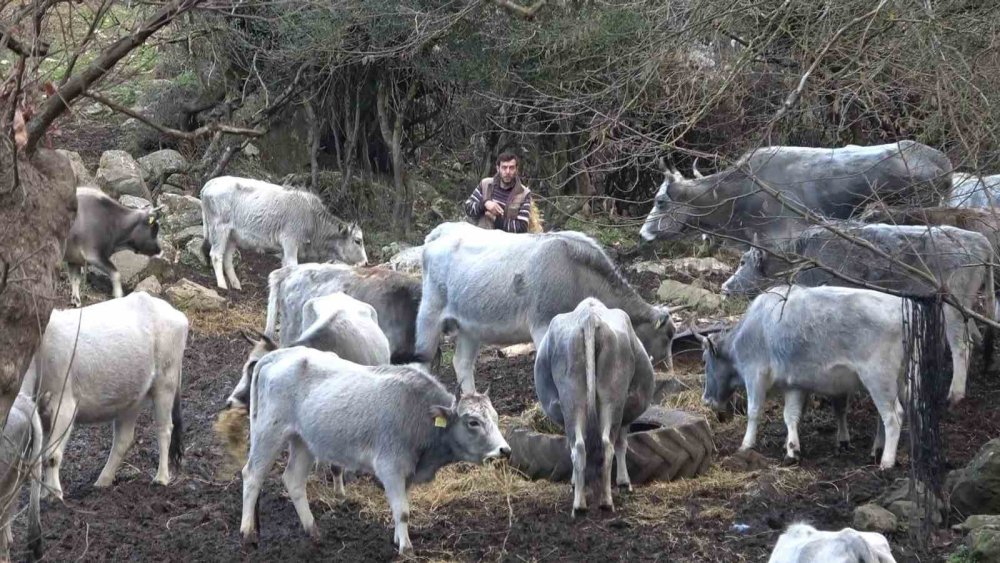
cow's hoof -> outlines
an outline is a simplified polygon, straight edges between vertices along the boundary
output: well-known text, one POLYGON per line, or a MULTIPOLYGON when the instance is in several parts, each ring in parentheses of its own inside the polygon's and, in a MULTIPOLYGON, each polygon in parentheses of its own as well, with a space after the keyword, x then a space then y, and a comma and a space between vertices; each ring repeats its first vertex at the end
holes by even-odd
POLYGON ((318 527, 319 526, 314 525, 308 533, 308 535, 311 541, 316 544, 321 543, 322 539, 322 535, 318 527))
POLYGON ((582 515, 588 512, 588 508, 586 506, 582 507, 574 507, 571 512, 571 517, 575 519, 578 515, 582 515))
POLYGON ((842 453, 847 453, 853 451, 853 447, 850 441, 838 441, 838 451, 842 453))
POLYGON ((94 488, 107 488, 113 485, 114 477, 108 478, 102 476, 97 479, 94 484, 94 488))
POLYGON ((243 534, 242 539, 242 543, 244 547, 257 547, 258 543, 258 535, 256 531, 251 531, 243 534))
POLYGON ((169 485, 170 481, 170 480, 169 476, 165 477, 156 477, 153 479, 153 483, 158 485, 165 486, 169 485))
POLYGON ((623 483, 618 483, 617 485, 620 493, 624 494, 633 492, 633 488, 630 482, 623 483))
POLYGON ((413 548, 411 544, 406 544, 405 546, 401 546, 398 553, 401 558, 409 559, 414 557, 414 552, 413 548))
POLYGON ((791 455, 787 455, 782 459, 782 465, 787 466, 791 466, 800 464, 800 456, 796 454, 791 455))
POLYGON ((964 395, 952 395, 948 397, 949 405, 949 409, 951 412, 955 412, 964 398, 964 395))
POLYGON ((877 448, 872 450, 872 457, 876 463, 881 459, 882 453, 883 452, 882 448, 877 448))
POLYGON ((600 510, 607 512, 613 512, 615 511, 614 506, 612 502, 602 502, 599 506, 600 510))

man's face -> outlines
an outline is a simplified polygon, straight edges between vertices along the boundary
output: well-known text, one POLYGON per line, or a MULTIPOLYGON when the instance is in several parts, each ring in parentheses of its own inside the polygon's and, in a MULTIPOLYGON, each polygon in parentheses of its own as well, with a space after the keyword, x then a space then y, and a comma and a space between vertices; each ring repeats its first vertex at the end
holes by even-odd
POLYGON ((505 183, 512 182, 517 174, 517 159, 512 159, 508 161, 502 161, 497 165, 497 170, 500 175, 501 179, 505 183))

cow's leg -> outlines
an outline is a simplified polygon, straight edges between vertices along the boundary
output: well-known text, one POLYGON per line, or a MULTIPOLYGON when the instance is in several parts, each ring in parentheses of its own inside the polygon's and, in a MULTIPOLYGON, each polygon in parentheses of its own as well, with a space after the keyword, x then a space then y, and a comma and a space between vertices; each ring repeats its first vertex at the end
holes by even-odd
MULTIPOLYGON (((614 461, 614 446, 611 437, 615 429, 613 427, 618 425, 614 424, 615 410, 610 404, 599 405, 599 427, 601 442, 604 454, 600 469, 602 498, 599 505, 601 509, 614 511, 611 482, 611 474, 614 461)), ((621 414, 617 412, 617 420, 621 421, 621 414)))
POLYGON ((896 457, 898 443, 901 429, 902 407, 895 397, 890 399, 873 397, 875 405, 878 410, 883 423, 885 440, 880 466, 881 469, 889 469, 894 466, 896 457))
POLYGON ((334 480, 334 492, 335 496, 342 498, 346 496, 346 493, 344 483, 344 469, 335 465, 330 465, 330 471, 334 480))
POLYGON ((474 372, 476 360, 480 349, 480 343, 472 337, 460 332, 457 336, 453 363, 457 379, 461 387, 462 394, 470 394, 475 392, 475 387, 474 372))
POLYGON ((443 299, 435 289, 428 288, 426 283, 420 301, 416 322, 415 347, 415 353, 420 357, 422 362, 430 363, 439 351, 439 346, 442 329, 442 314, 445 303, 443 299))
POLYGON ((283 477, 284 484, 305 532, 315 541, 320 540, 320 534, 309 507, 306 491, 306 482, 315 459, 305 444, 299 438, 293 438, 290 444, 288 462, 283 477))
POLYGON ((831 398, 835 414, 837 428, 836 437, 839 449, 847 452, 850 448, 850 436, 847 421, 847 415, 849 408, 850 395, 831 398))
POLYGON ((617 464, 617 472, 616 483, 620 490, 632 491, 632 487, 627 467, 627 429, 624 427, 620 427, 615 446, 615 456, 617 464))
POLYGON ((244 542, 252 544, 257 542, 258 526, 256 515, 257 504, 264 479, 280 453, 283 445, 281 437, 274 432, 267 431, 275 426, 258 425, 251 434, 250 441, 250 450, 248 455, 247 462, 242 471, 243 485, 243 503, 240 532, 244 542))
POLYGON ((584 439, 586 428, 586 414, 579 408, 572 408, 572 419, 567 421, 567 442, 570 446, 571 459, 573 468, 572 481, 574 492, 574 497, 571 514, 574 518, 580 512, 587 511, 585 480, 585 472, 587 459, 584 439))
POLYGON ((95 265, 106 273, 111 279, 113 290, 113 298, 121 298, 123 295, 123 291, 121 283, 121 276, 114 264, 109 259, 102 256, 98 256, 95 261, 95 265))
POLYGON ((54 418, 51 422, 45 453, 47 461, 44 465, 43 492, 47 494, 51 494, 56 498, 62 500, 63 496, 59 475, 62 460, 73 426, 76 409, 76 405, 72 398, 67 396, 62 402, 53 405, 54 418))
POLYGON ((133 442, 135 425, 139 414, 137 407, 122 412, 114 422, 113 429, 113 445, 106 464, 94 485, 96 488, 112 486, 116 472, 133 442))
POLYGON ((241 284, 235 272, 233 261, 234 254, 237 246, 235 241, 231 236, 226 244, 223 254, 223 262, 224 272, 231 288, 238 291, 241 290, 241 284))
POLYGON ((71 287, 71 304, 75 307, 80 307, 82 303, 80 291, 81 291, 81 284, 84 278, 86 265, 82 266, 68 264, 68 271, 71 287))
POLYGON ((945 327, 947 338, 952 352, 953 370, 952 379, 948 397, 951 404, 956 405, 965 397, 970 343, 970 335, 967 325, 960 312, 949 304, 944 306, 945 327))
POLYGON ((223 289, 229 289, 223 274, 224 264, 224 255, 229 243, 229 239, 231 235, 231 229, 221 227, 213 228, 210 234, 211 243, 210 256, 213 269, 216 276, 217 286, 223 289))
POLYGON ((785 392, 784 420, 787 430, 786 450, 785 459, 786 462, 797 462, 800 458, 801 447, 798 432, 798 424, 801 418, 806 395, 803 391, 796 389, 790 389, 785 392))
POLYGON ((412 553, 413 549, 408 532, 409 507, 407 487, 399 469, 391 465, 383 465, 376 468, 376 476, 382 484, 392 511, 395 525, 394 534, 394 541, 399 547, 399 555, 412 553))
POLYGON ((292 238, 286 238, 281 240, 282 252, 283 252, 282 261, 282 267, 293 266, 298 264, 298 242, 292 238))
MULTIPOLYGON (((761 387, 762 383, 755 383, 747 386, 748 411, 747 418, 747 426, 744 438, 739 451, 751 450, 755 445, 757 433, 760 419, 766 399, 766 390, 761 387)), ((758 373, 756 376, 748 380, 754 382, 759 382, 763 379, 764 373, 758 373)))
MULTIPOLYGON (((159 456, 158 469, 153 482, 166 486, 170 482, 169 459, 169 449, 174 428, 172 418, 172 408, 175 394, 179 392, 176 387, 179 380, 179 373, 161 376, 162 381, 155 382, 152 397, 154 412, 154 419, 156 423, 158 435, 159 456)), ((179 365, 176 370, 172 366, 163 371, 170 371, 179 372, 179 365)))

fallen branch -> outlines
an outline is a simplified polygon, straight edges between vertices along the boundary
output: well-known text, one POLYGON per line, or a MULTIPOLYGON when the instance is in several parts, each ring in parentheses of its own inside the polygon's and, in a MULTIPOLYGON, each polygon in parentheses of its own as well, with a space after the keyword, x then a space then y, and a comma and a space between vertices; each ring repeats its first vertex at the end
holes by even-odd
POLYGON ((115 111, 134 118, 166 135, 186 140, 196 140, 200 138, 217 132, 225 134, 253 137, 259 137, 264 135, 267 131, 256 128, 251 129, 216 123, 211 123, 191 131, 183 131, 171 128, 155 122, 133 110, 127 108, 93 92, 84 92, 82 96, 90 98, 115 111))
POLYGON ((0 38, 4 38, 0 44, 0 48, 7 48, 19 55, 25 57, 43 57, 47 55, 49 51, 49 44, 43 41, 39 40, 33 45, 26 45, 21 41, 13 37, 12 33, 4 26, 0 26, 0 38))
POLYGON ((497 5, 517 15, 526 19, 532 19, 536 13, 546 4, 546 0, 538 0, 536 3, 529 7, 522 6, 510 0, 493 0, 497 5))

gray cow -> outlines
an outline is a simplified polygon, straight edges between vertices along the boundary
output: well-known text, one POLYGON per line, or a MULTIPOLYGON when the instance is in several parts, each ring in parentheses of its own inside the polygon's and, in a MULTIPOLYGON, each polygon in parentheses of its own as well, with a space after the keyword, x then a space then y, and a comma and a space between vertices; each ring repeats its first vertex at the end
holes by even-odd
POLYGON ((617 459, 617 485, 632 490, 626 463, 628 425, 642 414, 649 405, 654 383, 653 367, 644 347, 635 334, 629 316, 620 309, 609 309, 596 299, 584 299, 572 312, 555 315, 539 347, 535 362, 534 375, 536 393, 546 415, 565 429, 572 460, 574 492, 573 515, 587 507, 585 483, 600 478, 601 508, 614 509, 611 484, 612 460, 617 459))
POLYGON ((182 361, 188 333, 188 322, 186 316, 164 301, 139 291, 124 298, 100 303, 75 310, 52 311, 40 345, 22 382, 22 391, 36 398, 48 435, 44 473, 46 489, 62 499, 59 471, 73 425, 114 422, 113 446, 106 464, 94 486, 105 487, 112 485, 115 474, 134 440, 134 430, 141 408, 149 399, 152 403, 159 444, 159 466, 153 481, 165 485, 169 483, 171 466, 178 468, 183 451, 180 394, 182 361))
POLYGON ((64 259, 68 265, 72 294, 72 304, 77 307, 81 306, 80 285, 85 276, 87 264, 92 265, 104 271, 111 279, 115 299, 123 296, 120 275, 110 258, 117 250, 128 249, 140 254, 151 256, 159 254, 161 250, 157 238, 159 227, 156 210, 136 210, 127 208, 96 188, 77 188, 77 212, 65 244, 64 259))
POLYGON ((787 427, 786 458, 794 460, 800 457, 798 426, 807 393, 833 397, 837 418, 837 438, 841 445, 849 443, 847 415, 849 397, 863 387, 869 393, 882 420, 873 448, 873 454, 884 446, 881 462, 883 470, 894 466, 901 425, 902 408, 899 402, 900 386, 904 372, 903 314, 901 298, 869 290, 838 287, 777 286, 768 290, 753 301, 741 322, 732 331, 700 338, 704 349, 705 373, 704 404, 723 412, 737 387, 745 387, 748 403, 747 428, 740 450, 753 449, 768 390, 775 388, 783 390, 785 398, 784 419, 787 427))
POLYGON ((878 201, 931 205, 950 191, 952 167, 947 157, 939 151, 912 141, 867 147, 851 146, 841 148, 765 147, 744 154, 733 167, 711 175, 690 180, 669 172, 655 197, 655 203, 640 232, 643 240, 671 239, 702 232, 716 233, 750 242, 756 234, 764 242, 789 239, 809 225, 804 219, 761 188, 758 182, 763 182, 791 201, 825 217, 843 219, 850 218, 867 203, 878 201))
MULTIPOLYGON (((737 270, 722 286, 723 295, 753 295, 769 285, 787 280, 806 286, 833 285, 856 287, 865 282, 877 287, 913 295, 929 295, 944 286, 958 302, 970 310, 975 309, 980 295, 985 301, 983 308, 987 317, 995 313, 993 250, 988 240, 980 234, 951 227, 900 226, 879 224, 863 225, 851 222, 832 222, 827 224, 850 236, 869 243, 902 263, 929 274, 936 280, 934 284, 915 278, 898 265, 818 224, 804 231, 776 254, 754 248, 744 253, 737 270), (805 258, 817 262, 825 267, 805 263, 797 272, 787 259, 805 258), (843 279, 832 272, 849 277, 843 279)), ((971 337, 979 334, 973 320, 966 321, 956 308, 947 305, 944 310, 948 341, 952 351, 953 375, 949 396, 953 404, 964 399, 971 337)))
POLYGON ((227 289, 227 279, 233 289, 240 290, 241 286, 233 267, 233 254, 237 247, 283 252, 282 266, 297 265, 300 254, 305 261, 338 261, 350 264, 365 264, 367 260, 361 229, 355 224, 347 224, 330 214, 316 195, 306 191, 287 188, 257 180, 227 176, 213 179, 206 183, 201 192, 204 235, 203 252, 214 268, 218 286, 227 289))
POLYGON ((480 463, 488 459, 509 456, 511 450, 498 429, 498 416, 487 395, 464 395, 457 400, 431 375, 409 366, 365 367, 340 359, 336 355, 302 347, 277 350, 258 362, 253 378, 250 407, 251 429, 249 460, 243 470, 243 508, 240 532, 246 542, 256 542, 258 524, 254 513, 263 481, 281 452, 288 446, 289 453, 283 481, 305 531, 314 538, 320 536, 306 498, 306 479, 315 461, 328 462, 351 471, 372 472, 384 487, 395 523, 394 540, 401 554, 413 551, 408 532, 409 509, 408 490, 411 485, 431 481, 441 467, 460 461, 480 463))
POLYGON ((630 318, 636 334, 656 363, 670 358, 674 328, 669 307, 647 304, 623 278, 603 250, 593 239, 576 232, 517 234, 453 226, 446 223, 426 236, 423 254, 423 294, 417 321, 417 355, 427 362, 434 355, 444 331, 457 330, 454 367, 463 392, 474 392, 474 365, 481 345, 533 342, 537 350, 553 316, 574 310, 584 298, 595 297, 608 306, 624 310, 630 318))
POLYGON ((966 173, 953 173, 952 191, 944 201, 944 205, 952 207, 990 209, 1000 206, 1000 175, 985 176, 981 177, 966 173))
POLYGON ((0 446, 0 525, 3 529, 0 535, 0 560, 10 561, 10 545, 12 541, 11 524, 17 513, 15 509, 22 485, 27 482, 29 486, 28 528, 29 560, 36 560, 42 556, 42 541, 40 515, 41 464, 44 441, 42 425, 34 401, 24 393, 18 393, 2 430, 0 446))

